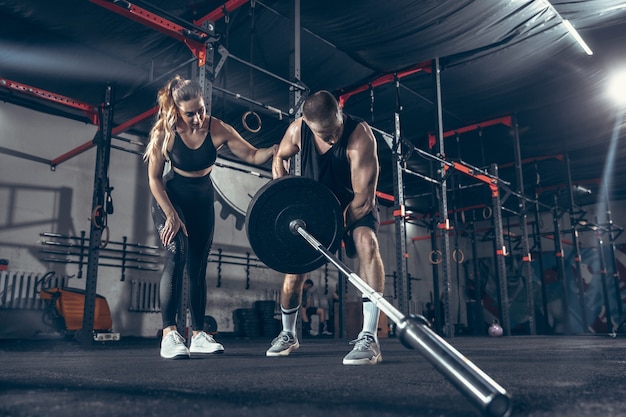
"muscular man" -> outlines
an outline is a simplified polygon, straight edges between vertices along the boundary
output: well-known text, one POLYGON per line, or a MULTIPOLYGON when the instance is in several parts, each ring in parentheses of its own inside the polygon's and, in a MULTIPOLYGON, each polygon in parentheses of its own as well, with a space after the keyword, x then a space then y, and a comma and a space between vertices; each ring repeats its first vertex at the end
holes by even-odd
MULTIPOLYGON (((290 124, 274 157, 272 168, 274 179, 286 175, 290 158, 300 152, 302 163, 302 176, 309 177, 327 186, 337 197, 344 211, 346 251, 349 257, 359 256, 359 276, 376 291, 382 294, 384 287, 384 271, 377 238, 379 218, 375 194, 379 171, 376 140, 368 124, 344 114, 334 96, 329 91, 319 91, 308 98, 303 105, 303 116, 290 124)), ((299 347, 295 329, 297 316, 301 303, 303 283, 307 274, 286 274, 281 293, 281 305, 283 329, 267 351, 266 356, 286 356, 299 347)), ((356 340, 352 341, 354 348, 343 359, 344 365, 362 365, 379 363, 382 359, 377 337, 379 311, 376 305, 367 298, 363 298, 363 327, 356 340)))

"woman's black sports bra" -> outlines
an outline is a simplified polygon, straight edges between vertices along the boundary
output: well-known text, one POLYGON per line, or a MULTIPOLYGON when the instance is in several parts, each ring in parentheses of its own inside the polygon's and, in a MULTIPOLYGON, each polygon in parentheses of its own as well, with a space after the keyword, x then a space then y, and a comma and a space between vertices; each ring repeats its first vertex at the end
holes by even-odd
POLYGON ((168 153, 169 158, 173 166, 183 171, 189 172, 200 171, 210 167, 216 162, 217 152, 213 144, 211 136, 209 131, 204 141, 200 147, 196 149, 190 149, 183 141, 177 132, 175 135, 174 142, 172 149, 168 153))

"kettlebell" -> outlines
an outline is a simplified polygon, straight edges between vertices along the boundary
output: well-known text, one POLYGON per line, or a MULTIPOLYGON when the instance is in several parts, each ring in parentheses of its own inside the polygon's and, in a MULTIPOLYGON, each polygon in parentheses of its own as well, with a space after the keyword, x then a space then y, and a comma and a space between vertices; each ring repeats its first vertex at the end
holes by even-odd
POLYGON ((493 337, 498 337, 503 335, 503 330, 499 323, 498 319, 494 319, 488 330, 489 335, 493 337))

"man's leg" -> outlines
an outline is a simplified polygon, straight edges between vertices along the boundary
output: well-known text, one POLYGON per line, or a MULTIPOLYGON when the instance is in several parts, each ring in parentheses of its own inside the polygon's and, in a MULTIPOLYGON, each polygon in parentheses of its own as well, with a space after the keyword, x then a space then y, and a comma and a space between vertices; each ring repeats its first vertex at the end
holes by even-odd
POLYGON ((320 333, 323 335, 328 336, 333 334, 329 330, 329 326, 328 319, 326 315, 325 309, 318 307, 317 309, 317 313, 320 318, 320 333))
POLYGON ((299 274, 286 274, 284 280, 281 292, 281 298, 280 303, 282 323, 282 330, 276 338, 272 342, 271 347, 266 351, 266 356, 287 356, 294 350, 299 349, 299 344, 296 333, 296 329, 297 315, 300 308, 302 293, 302 288, 304 283, 305 275, 299 274))
MULTIPOLYGON (((379 249, 378 241, 375 231, 371 228, 362 226, 354 229, 352 234, 359 259, 359 276, 375 291, 382 295, 384 290, 384 269, 379 249)), ((376 364, 382 360, 377 337, 379 314, 379 309, 372 301, 364 296, 363 301, 363 328, 354 342, 355 346, 353 350, 344 357, 343 363, 347 365, 353 365, 376 364)))

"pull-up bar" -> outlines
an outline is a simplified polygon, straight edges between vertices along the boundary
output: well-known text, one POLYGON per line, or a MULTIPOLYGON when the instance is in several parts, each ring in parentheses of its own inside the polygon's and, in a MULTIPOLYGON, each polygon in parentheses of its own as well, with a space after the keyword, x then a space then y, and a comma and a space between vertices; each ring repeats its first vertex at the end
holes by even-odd
MULTIPOLYGON (((499 124, 502 124, 509 127, 513 127, 511 115, 502 117, 486 121, 470 125, 457 129, 447 131, 443 133, 443 138, 444 138, 468 132, 470 131, 482 129, 482 128, 499 124)), ((436 142, 436 136, 430 132, 428 135, 428 144, 431 149, 435 146, 436 142)))

